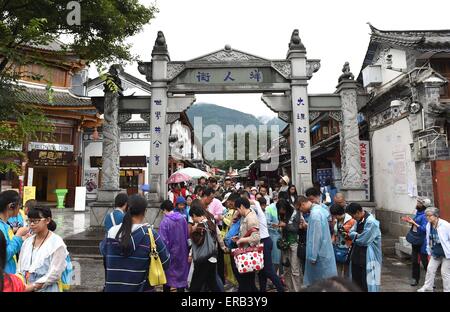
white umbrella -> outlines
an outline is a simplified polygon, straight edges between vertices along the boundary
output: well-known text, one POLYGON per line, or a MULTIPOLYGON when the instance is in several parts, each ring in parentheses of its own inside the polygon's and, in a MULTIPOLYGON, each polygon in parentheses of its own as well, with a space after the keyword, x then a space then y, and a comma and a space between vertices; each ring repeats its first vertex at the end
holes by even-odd
POLYGON ((183 168, 177 171, 178 172, 185 174, 189 176, 194 179, 197 179, 203 177, 209 177, 210 175, 208 173, 196 168, 189 167, 187 168, 183 168))

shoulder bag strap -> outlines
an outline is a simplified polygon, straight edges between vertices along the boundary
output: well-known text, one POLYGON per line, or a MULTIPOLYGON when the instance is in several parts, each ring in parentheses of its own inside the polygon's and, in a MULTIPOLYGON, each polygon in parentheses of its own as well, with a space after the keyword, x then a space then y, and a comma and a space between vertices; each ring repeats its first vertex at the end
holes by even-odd
POLYGON ((156 251, 156 246, 154 237, 152 229, 149 227, 148 226, 148 231, 150 239, 150 246, 151 252, 154 251, 156 251))
POLYGON ((113 213, 114 213, 114 211, 110 213, 110 216, 113 226, 116 226, 116 224, 113 213))

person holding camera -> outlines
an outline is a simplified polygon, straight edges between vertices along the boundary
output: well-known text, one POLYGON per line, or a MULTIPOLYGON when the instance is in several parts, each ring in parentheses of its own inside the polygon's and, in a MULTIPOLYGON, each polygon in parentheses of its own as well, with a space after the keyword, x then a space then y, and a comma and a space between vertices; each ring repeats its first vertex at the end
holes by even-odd
POLYGON ((411 256, 412 262, 412 275, 411 286, 417 286, 420 279, 420 262, 421 262, 425 271, 427 270, 428 262, 428 255, 426 249, 426 227, 428 223, 427 219, 425 215, 425 209, 431 206, 431 200, 427 198, 423 197, 417 197, 416 213, 414 218, 407 216, 402 217, 402 221, 404 221, 412 225, 405 239, 411 244, 412 248, 412 252, 411 256))
POLYGON ((334 203, 330 208, 330 213, 333 218, 333 226, 332 241, 335 254, 338 275, 344 277, 348 276, 349 268, 347 260, 348 256, 352 243, 352 241, 349 237, 350 229, 355 225, 356 221, 349 214, 345 213, 344 208, 334 203))

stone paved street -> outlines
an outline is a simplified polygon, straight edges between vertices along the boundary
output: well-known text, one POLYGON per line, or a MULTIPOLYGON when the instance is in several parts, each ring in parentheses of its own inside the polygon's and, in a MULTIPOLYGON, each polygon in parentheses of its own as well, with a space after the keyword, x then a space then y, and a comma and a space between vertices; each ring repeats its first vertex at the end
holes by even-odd
MULTIPOLYGON (((395 258, 385 258, 382 273, 382 292, 413 292, 419 287, 412 287, 409 285, 410 279, 410 261, 400 261, 395 258)), ((78 261, 81 266, 81 285, 73 287, 73 291, 78 292, 97 292, 102 290, 104 280, 103 265, 102 260, 98 259, 80 258, 74 258, 74 261, 78 261)), ((442 291, 442 281, 438 273, 437 284, 437 291, 442 291)), ((422 285, 424 276, 423 275, 420 285, 422 285)))
MULTIPOLYGON (((410 260, 402 260, 395 257, 384 257, 383 261, 382 276, 382 292, 409 292, 414 291, 419 287, 412 287, 409 285, 410 281, 410 260)), ((79 279, 80 283, 71 289, 75 292, 97 292, 102 290, 104 279, 103 263, 101 259, 88 257, 80 257, 72 255, 73 260, 76 264, 75 267, 81 267, 81 275, 79 279)), ((57 210, 53 209, 53 216, 58 225, 56 232, 64 237, 79 233, 89 226, 89 212, 74 212, 70 209, 57 210)), ((438 291, 442 291, 442 281, 440 277, 440 273, 437 273, 438 278, 436 282, 438 291)), ((420 286, 423 284, 424 274, 422 274, 420 286)))

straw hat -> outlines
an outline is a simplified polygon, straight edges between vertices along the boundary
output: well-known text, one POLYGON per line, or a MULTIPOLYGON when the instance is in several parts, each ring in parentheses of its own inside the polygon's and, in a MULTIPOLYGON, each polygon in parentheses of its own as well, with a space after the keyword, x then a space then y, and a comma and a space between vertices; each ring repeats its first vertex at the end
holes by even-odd
POLYGON ((290 181, 289 177, 286 175, 281 178, 287 185, 288 185, 290 181))

